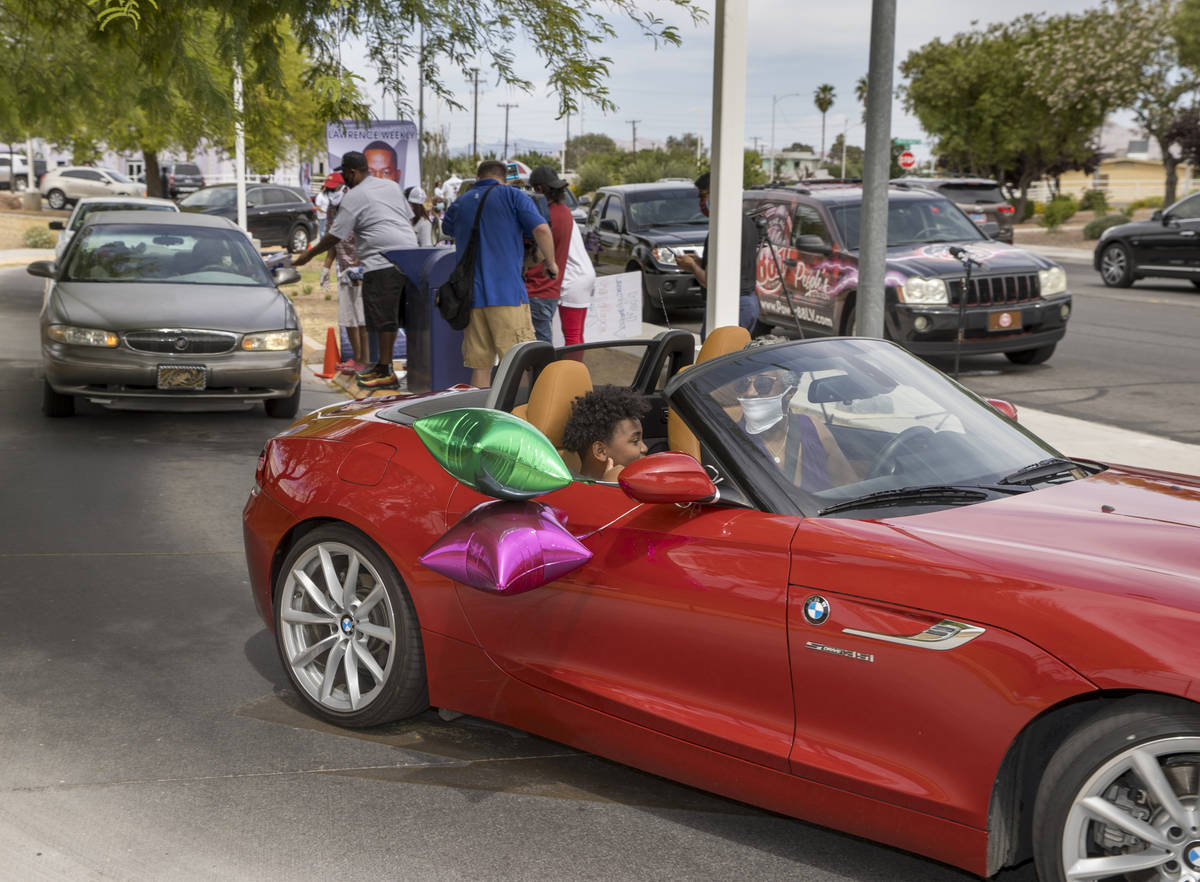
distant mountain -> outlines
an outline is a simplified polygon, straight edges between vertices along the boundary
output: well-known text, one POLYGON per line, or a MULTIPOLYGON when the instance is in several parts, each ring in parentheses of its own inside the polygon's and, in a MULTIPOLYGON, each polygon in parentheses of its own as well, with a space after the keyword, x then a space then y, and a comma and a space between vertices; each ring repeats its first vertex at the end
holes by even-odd
MULTIPOLYGON (((509 156, 534 151, 548 155, 556 155, 562 150, 562 142, 550 142, 518 138, 510 138, 509 145, 509 156)), ((482 157, 492 153, 499 157, 503 151, 504 143, 502 139, 491 141, 480 141, 479 146, 479 152, 482 157)), ((469 142, 462 146, 450 149, 451 155, 457 157, 471 155, 472 146, 469 142)))

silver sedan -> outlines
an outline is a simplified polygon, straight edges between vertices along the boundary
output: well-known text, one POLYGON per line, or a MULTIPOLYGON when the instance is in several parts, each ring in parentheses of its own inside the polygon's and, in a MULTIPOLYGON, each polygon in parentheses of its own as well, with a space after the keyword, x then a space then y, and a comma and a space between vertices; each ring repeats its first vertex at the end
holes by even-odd
POLYGON ((295 309, 277 286, 299 280, 294 268, 268 269, 244 232, 223 218, 150 211, 113 211, 89 216, 59 262, 39 261, 27 267, 30 274, 51 279, 40 322, 44 374, 43 413, 53 417, 72 416, 77 396, 108 406, 150 409, 215 409, 263 402, 268 416, 293 419, 299 408, 302 335, 295 309))

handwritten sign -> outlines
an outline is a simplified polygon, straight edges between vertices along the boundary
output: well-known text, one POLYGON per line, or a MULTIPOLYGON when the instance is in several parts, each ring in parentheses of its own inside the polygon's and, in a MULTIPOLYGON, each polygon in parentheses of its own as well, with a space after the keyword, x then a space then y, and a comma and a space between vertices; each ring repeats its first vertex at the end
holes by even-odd
MULTIPOLYGON (((640 338, 642 333, 642 283, 640 271, 614 275, 604 275, 596 278, 584 326, 584 342, 595 342, 619 339, 640 338)), ((559 317, 556 311, 553 321, 553 341, 555 346, 565 345, 559 317)))

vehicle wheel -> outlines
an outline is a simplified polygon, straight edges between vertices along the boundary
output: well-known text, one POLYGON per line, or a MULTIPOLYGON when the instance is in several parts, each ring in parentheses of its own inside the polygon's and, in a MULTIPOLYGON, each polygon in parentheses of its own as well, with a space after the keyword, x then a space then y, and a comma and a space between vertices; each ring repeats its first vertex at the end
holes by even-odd
POLYGON ((1035 365, 1044 363, 1052 356, 1056 348, 1056 343, 1041 347, 1004 353, 1010 362, 1021 365, 1035 365))
POLYGON ((1101 254, 1100 271, 1104 284, 1110 287, 1130 287, 1134 281, 1129 252, 1125 245, 1118 242, 1108 245, 1101 254))
POLYGON ((856 307, 852 305, 848 309, 844 317, 843 324, 843 336, 856 336, 856 307))
POLYGON ((267 415, 272 418, 289 419, 294 419, 298 413, 301 394, 301 384, 298 383, 294 392, 286 398, 264 399, 264 407, 267 415))
MULTIPOLYGON (((643 321, 648 323, 657 324, 661 322, 669 327, 670 322, 668 314, 662 302, 653 298, 646 281, 644 272, 642 278, 643 321)), ((634 264, 626 268, 626 272, 642 272, 641 267, 634 264)))
POLYGON ((1193 814, 1200 799, 1200 710, 1179 700, 1141 696, 1123 700, 1109 713, 1089 723, 1069 737, 1054 754, 1039 784, 1033 818, 1035 864, 1042 882, 1169 879, 1194 880, 1200 877, 1200 819, 1193 814))
POLYGON ((287 674, 303 699, 321 718, 341 726, 365 728, 417 714, 429 707, 423 648, 415 608, 396 568, 374 543, 346 525, 330 524, 308 532, 288 554, 277 578, 275 616, 277 645, 287 674))
POLYGON ((42 412, 44 416, 51 418, 72 417, 75 412, 75 401, 74 396, 61 394, 55 391, 49 383, 44 378, 43 385, 42 412))
POLYGON ((15 182, 14 186, 21 189, 26 189, 28 185, 28 178, 25 176, 18 176, 15 178, 15 182))
POLYGON ((67 206, 67 199, 65 193, 59 189, 55 188, 50 190, 46 196, 49 207, 54 210, 61 210, 67 206))
POLYGON ((288 250, 292 253, 299 253, 305 251, 309 245, 310 238, 308 230, 303 224, 294 227, 289 235, 288 242, 288 250))

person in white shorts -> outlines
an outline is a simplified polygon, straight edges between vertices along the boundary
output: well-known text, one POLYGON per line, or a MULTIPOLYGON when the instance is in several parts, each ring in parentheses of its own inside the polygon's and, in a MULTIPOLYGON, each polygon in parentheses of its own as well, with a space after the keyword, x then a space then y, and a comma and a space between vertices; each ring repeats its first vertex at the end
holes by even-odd
MULTIPOLYGON (((352 357, 336 366, 341 373, 352 374, 365 369, 368 356, 368 344, 362 295, 362 273, 358 261, 353 235, 341 240, 327 253, 322 274, 322 286, 336 257, 338 268, 338 324, 345 328, 352 350, 352 357)), ((339 204, 347 189, 340 173, 334 172, 326 179, 326 188, 333 181, 335 187, 330 194, 327 222, 331 227, 337 213, 339 204)))

